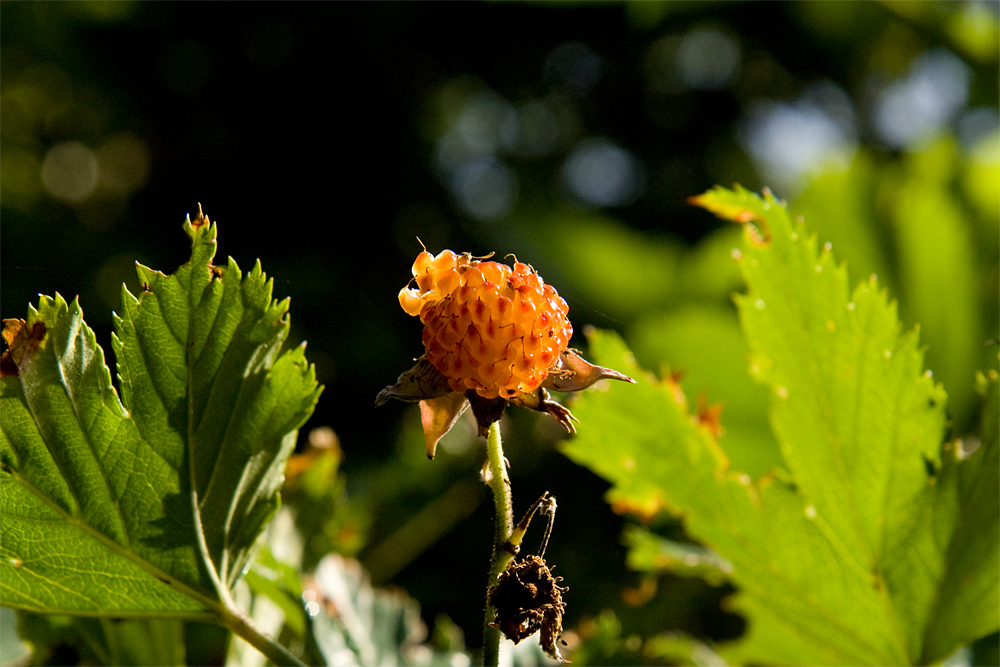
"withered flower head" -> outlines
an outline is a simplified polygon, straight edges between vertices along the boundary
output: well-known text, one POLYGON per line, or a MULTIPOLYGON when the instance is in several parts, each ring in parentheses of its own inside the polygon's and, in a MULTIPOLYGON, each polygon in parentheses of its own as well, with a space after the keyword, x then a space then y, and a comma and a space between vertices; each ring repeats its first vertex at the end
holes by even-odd
POLYGON ((423 341, 425 352, 414 367, 400 376, 396 384, 387 387, 376 397, 376 406, 391 398, 420 402, 428 456, 433 459, 436 445, 470 404, 483 436, 511 402, 552 415, 571 433, 575 419, 568 409, 550 399, 547 390, 579 391, 605 378, 635 382, 616 371, 592 365, 567 346, 573 332, 565 300, 528 265, 516 261, 513 267, 445 249, 435 257, 425 250, 418 255, 412 267, 413 280, 399 292, 399 303, 408 314, 419 317, 424 324, 423 341))
POLYGON ((542 557, 531 555, 519 561, 514 561, 500 575, 496 584, 489 589, 488 602, 495 610, 495 621, 491 625, 498 628, 505 636, 516 644, 540 630, 540 645, 547 655, 562 663, 569 662, 560 655, 557 644, 562 634, 562 616, 565 611, 565 604, 562 599, 562 593, 569 589, 557 585, 563 578, 554 577, 542 557))

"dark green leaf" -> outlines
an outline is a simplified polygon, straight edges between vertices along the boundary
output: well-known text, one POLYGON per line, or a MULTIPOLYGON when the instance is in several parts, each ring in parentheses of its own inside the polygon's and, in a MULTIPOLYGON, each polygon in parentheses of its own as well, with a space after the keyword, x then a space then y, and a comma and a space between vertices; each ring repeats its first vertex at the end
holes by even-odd
POLYGON ((2 469, 0 507, 3 533, 0 566, 3 604, 26 610, 121 617, 144 615, 206 617, 217 614, 247 562, 252 544, 277 506, 283 467, 299 427, 309 415, 320 393, 302 348, 281 352, 288 330, 287 303, 271 301, 271 285, 257 264, 245 279, 232 259, 224 269, 210 265, 216 249, 216 228, 201 216, 184 226, 193 243, 192 260, 170 277, 139 266, 143 290, 137 299, 123 289, 122 316, 116 316, 115 348, 122 398, 119 402, 102 352, 76 301, 42 297, 37 311, 30 309, 24 331, 45 333, 37 344, 15 343, 11 350, 17 370, 2 379, 2 469))

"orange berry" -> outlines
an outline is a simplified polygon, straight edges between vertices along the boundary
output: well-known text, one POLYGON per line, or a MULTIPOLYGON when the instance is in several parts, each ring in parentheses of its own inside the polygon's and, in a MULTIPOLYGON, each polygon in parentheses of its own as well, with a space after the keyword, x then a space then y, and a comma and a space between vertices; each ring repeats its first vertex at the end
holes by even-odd
POLYGON ((428 360, 445 376, 454 392, 474 390, 484 398, 511 398, 537 389, 547 376, 548 370, 566 348, 573 333, 566 302, 526 264, 516 261, 513 269, 505 264, 477 259, 466 253, 459 255, 445 249, 435 257, 425 250, 416 257, 412 270, 416 287, 406 286, 399 294, 400 305, 409 315, 418 316, 424 324, 423 341, 428 360))

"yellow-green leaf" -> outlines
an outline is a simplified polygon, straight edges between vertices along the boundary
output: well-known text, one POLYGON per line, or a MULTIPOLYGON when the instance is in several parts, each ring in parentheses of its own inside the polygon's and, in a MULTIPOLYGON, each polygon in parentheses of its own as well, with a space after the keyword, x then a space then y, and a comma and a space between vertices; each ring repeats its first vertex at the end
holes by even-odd
POLYGON ((902 333, 894 304, 872 278, 849 290, 845 270, 774 197, 718 188, 698 198, 700 204, 747 227, 739 262, 749 290, 736 299, 755 377, 771 390, 770 422, 781 451, 782 466, 758 479, 731 467, 721 441, 703 424, 670 378, 662 383, 640 369, 618 337, 597 332, 590 341, 596 362, 619 368, 639 380, 639 387, 612 387, 586 393, 574 409, 581 422, 580 435, 566 445, 566 454, 612 481, 615 502, 645 506, 656 502, 683 519, 688 532, 733 566, 731 578, 739 589, 733 608, 748 617, 748 634, 723 652, 729 660, 775 664, 919 664, 943 659, 958 647, 1000 627, 997 448, 995 432, 967 459, 942 448, 946 395, 926 372, 916 330, 902 333))

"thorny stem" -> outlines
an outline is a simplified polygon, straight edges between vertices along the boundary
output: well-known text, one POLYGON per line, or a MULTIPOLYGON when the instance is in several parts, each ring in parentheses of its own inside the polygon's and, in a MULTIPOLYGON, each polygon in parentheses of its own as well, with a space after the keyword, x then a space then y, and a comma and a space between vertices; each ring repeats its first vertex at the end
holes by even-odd
MULTIPOLYGON (((487 440, 489 475, 488 484, 493 492, 495 508, 495 533, 493 553, 489 571, 488 586, 495 584, 499 576, 506 568, 513 556, 506 548, 514 529, 511 489, 503 453, 499 422, 494 422, 489 429, 487 440)), ((484 666, 495 667, 499 664, 501 633, 499 629, 490 625, 493 620, 493 613, 488 600, 485 609, 484 632, 484 666)))

